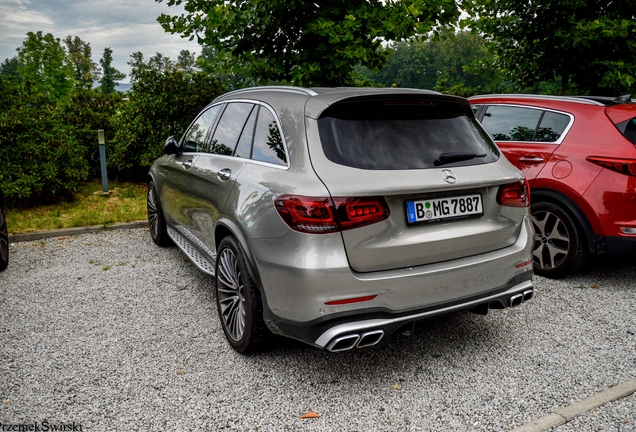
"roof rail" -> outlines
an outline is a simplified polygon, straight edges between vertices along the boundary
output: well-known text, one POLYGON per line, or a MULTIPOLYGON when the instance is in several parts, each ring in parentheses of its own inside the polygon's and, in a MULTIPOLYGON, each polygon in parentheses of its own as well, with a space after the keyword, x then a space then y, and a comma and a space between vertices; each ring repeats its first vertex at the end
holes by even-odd
POLYGON ((498 97, 503 98, 510 97, 517 98, 540 99, 545 99, 567 101, 600 106, 607 105, 592 97, 580 96, 563 96, 547 95, 525 94, 487 94, 485 95, 480 95, 472 96, 468 98, 469 100, 474 98, 489 97, 498 97))
POLYGON ((256 87, 252 87, 235 90, 224 94, 216 98, 216 99, 230 95, 236 95, 244 92, 253 91, 269 91, 274 90, 290 92, 310 96, 316 96, 318 93, 310 89, 302 87, 288 86, 258 86, 256 87))

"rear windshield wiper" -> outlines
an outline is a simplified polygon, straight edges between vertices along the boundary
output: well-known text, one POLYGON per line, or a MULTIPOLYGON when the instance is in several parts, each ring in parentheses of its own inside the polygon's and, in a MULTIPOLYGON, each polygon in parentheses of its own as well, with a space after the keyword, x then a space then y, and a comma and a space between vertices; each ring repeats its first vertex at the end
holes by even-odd
POLYGON ((481 158, 486 157, 486 154, 479 154, 463 152, 458 152, 454 153, 441 153, 435 161, 433 165, 438 166, 454 162, 469 160, 476 158, 481 158))

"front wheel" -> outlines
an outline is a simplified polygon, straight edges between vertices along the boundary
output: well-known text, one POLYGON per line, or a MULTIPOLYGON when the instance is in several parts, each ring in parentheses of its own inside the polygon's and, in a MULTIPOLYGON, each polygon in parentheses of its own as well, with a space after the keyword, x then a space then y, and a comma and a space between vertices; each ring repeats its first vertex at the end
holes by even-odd
POLYGON ((247 269, 246 261, 240 245, 235 238, 228 236, 223 239, 219 245, 216 264, 215 281, 217 308, 223 330, 228 341, 235 350, 241 353, 247 353, 255 351, 262 347, 268 331, 263 320, 263 308, 260 294, 247 269))
POLYGON ((168 246, 172 244, 172 242, 168 235, 165 221, 159 199, 157 193, 155 184, 151 181, 148 185, 147 204, 147 209, 149 225, 149 229, 153 242, 160 246, 168 246))
POLYGON ((534 262, 534 272, 538 275, 550 278, 560 278, 573 273, 583 266, 589 255, 585 243, 585 235, 575 222, 568 212, 557 205, 547 202, 539 202, 531 206, 532 221, 535 232, 534 250, 533 254, 534 262))

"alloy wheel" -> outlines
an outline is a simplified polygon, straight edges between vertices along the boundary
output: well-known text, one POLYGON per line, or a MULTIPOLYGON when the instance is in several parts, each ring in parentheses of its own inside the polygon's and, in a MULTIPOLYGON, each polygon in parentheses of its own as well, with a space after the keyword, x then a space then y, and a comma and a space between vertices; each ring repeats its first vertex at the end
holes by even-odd
POLYGON ((245 330, 246 315, 245 294, 244 282, 236 255, 229 248, 225 248, 221 252, 218 258, 219 262, 217 270, 217 292, 220 309, 221 319, 228 334, 233 340, 237 341, 241 339, 245 330))
POLYGON ((567 257, 570 250, 570 235, 564 221, 559 218, 556 214, 548 211, 541 211, 532 213, 532 220, 535 231, 535 245, 533 254, 535 266, 544 269, 554 269, 563 263, 567 257))
POLYGON ((148 191, 147 204, 148 217, 149 223, 149 227, 151 234, 154 239, 158 238, 159 234, 160 226, 160 222, 158 213, 158 209, 156 196, 154 187, 151 186, 148 191))

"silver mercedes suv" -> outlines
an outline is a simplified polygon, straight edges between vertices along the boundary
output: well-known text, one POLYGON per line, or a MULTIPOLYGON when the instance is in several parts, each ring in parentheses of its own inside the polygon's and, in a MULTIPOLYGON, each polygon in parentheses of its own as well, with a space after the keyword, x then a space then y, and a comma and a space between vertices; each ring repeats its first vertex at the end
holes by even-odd
POLYGON ((529 189, 521 173, 506 160, 475 119, 467 100, 418 89, 259 87, 230 92, 216 99, 199 114, 179 140, 171 136, 165 143, 165 154, 154 163, 149 173, 148 212, 151 237, 159 245, 176 244, 200 270, 213 277, 221 326, 231 346, 243 354, 263 347, 271 333, 291 337, 334 352, 371 346, 398 329, 431 316, 461 310, 479 312, 519 305, 532 297, 533 232, 529 221, 529 189))

